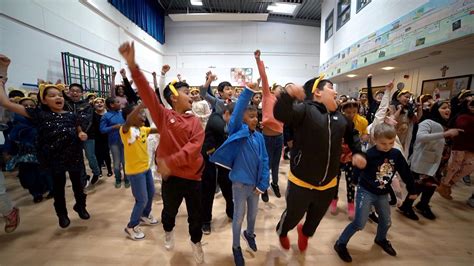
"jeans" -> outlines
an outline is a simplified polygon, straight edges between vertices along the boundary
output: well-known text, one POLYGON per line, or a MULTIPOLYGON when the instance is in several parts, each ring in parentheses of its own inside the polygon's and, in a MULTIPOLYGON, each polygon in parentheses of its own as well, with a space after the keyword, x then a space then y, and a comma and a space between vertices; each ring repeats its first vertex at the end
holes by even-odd
POLYGON ((258 208, 259 195, 255 193, 255 185, 249 185, 237 182, 232 182, 232 192, 234 204, 234 214, 232 223, 233 241, 233 248, 237 248, 240 247, 240 239, 241 229, 245 213, 247 206, 247 230, 246 230, 249 235, 253 235, 255 230, 255 225, 258 208))
POLYGON ((153 198, 155 191, 154 183, 150 168, 147 171, 137 174, 127 176, 129 181, 130 181, 132 193, 135 199, 135 204, 132 211, 131 215, 130 220, 127 226, 128 228, 132 228, 138 225, 142 216, 144 217, 148 217, 151 211, 152 207, 153 198))
MULTIPOLYGON (((121 183, 121 169, 124 169, 124 154, 123 147, 122 143, 113 143, 115 144, 110 144, 110 150, 112 155, 113 161, 113 166, 115 178, 117 183, 121 183)), ((124 176, 125 182, 128 182, 127 176, 125 174, 124 176)))
POLYGON ((202 211, 201 202, 201 181, 186 179, 174 176, 170 176, 167 180, 163 180, 162 187, 163 208, 162 213, 162 222, 164 231, 171 232, 175 225, 176 216, 183 199, 184 197, 188 216, 188 228, 192 243, 197 243, 201 241, 202 237, 202 219, 201 215, 202 211))
POLYGON ((386 239, 387 233, 391 225, 390 210, 389 199, 387 194, 381 195, 377 195, 372 193, 360 186, 358 186, 356 197, 356 205, 355 218, 344 230, 337 241, 338 244, 346 245, 352 236, 358 231, 364 228, 371 210, 372 204, 375 208, 375 210, 379 216, 379 219, 375 241, 382 241, 386 239))
POLYGON ((276 185, 278 185, 279 166, 281 157, 282 156, 283 142, 283 134, 279 134, 281 135, 273 136, 265 136, 264 134, 265 145, 269 159, 269 169, 271 170, 272 178, 272 183, 276 185))
POLYGON ((8 215, 12 211, 13 205, 11 201, 6 192, 5 179, 3 172, 0 171, 0 213, 3 217, 4 216, 8 215))
POLYGON ((84 142, 84 149, 86 157, 89 163, 89 165, 93 173, 93 175, 98 175, 100 174, 100 170, 95 153, 95 140, 93 139, 89 139, 85 141, 84 142))

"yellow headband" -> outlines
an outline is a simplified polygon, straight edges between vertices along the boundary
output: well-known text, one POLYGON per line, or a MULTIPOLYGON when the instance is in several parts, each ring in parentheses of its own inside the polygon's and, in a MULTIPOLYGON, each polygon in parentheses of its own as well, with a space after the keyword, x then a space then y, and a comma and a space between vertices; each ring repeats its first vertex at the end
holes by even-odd
POLYGON ((191 89, 190 92, 191 93, 195 91, 199 91, 197 92, 201 91, 196 87, 195 87, 191 89))
POLYGON ((55 88, 61 92, 65 89, 65 85, 63 84, 40 84, 39 87, 39 96, 40 96, 39 100, 42 100, 43 98, 44 91, 48 88, 55 88))
POLYGON ((401 95, 406 93, 410 93, 410 91, 406 89, 402 90, 397 93, 397 97, 401 96, 401 95))
POLYGON ((19 101, 20 105, 22 101, 29 100, 33 101, 35 104, 36 102, 33 98, 29 97, 22 97, 19 101))
POLYGON ((315 92, 320 81, 324 78, 325 74, 323 73, 321 73, 317 79, 315 81, 312 88, 312 93, 314 93, 315 92))
POLYGON ((101 101, 105 102, 105 98, 99 97, 98 97, 94 99, 93 102, 94 104, 96 101, 103 100, 101 101))
POLYGON ((460 99, 466 94, 470 94, 471 92, 471 90, 467 89, 463 89, 460 94, 459 93, 458 99, 460 99))
POLYGON ((95 93, 90 92, 86 94, 86 98, 89 98, 91 96, 95 96, 96 98, 97 94, 95 93))
POLYGON ((176 83, 178 82, 176 80, 172 81, 169 85, 169 87, 171 91, 175 96, 179 96, 179 93, 178 92, 174 86, 175 82, 176 83))

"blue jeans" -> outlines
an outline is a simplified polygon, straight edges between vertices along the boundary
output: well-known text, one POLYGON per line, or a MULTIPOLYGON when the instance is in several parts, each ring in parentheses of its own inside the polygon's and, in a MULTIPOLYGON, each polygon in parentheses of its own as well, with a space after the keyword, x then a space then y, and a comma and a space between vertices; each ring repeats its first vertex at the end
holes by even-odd
POLYGON ((279 134, 281 135, 273 136, 265 136, 264 134, 265 145, 269 159, 269 169, 271 170, 272 178, 272 183, 276 185, 278 185, 279 166, 282 153, 283 145, 283 134, 279 134))
POLYGON ((377 195, 372 193, 360 186, 357 187, 356 203, 355 218, 344 230, 337 241, 338 244, 346 245, 352 236, 358 231, 364 228, 371 210, 371 206, 373 205, 379 217, 379 221, 375 240, 382 241, 386 239, 387 233, 391 225, 390 210, 389 199, 388 194, 382 195, 377 195))
POLYGON ((7 215, 12 211, 13 205, 11 201, 6 192, 5 179, 3 172, 0 171, 0 215, 5 216, 7 215))
POLYGON ((151 171, 149 168, 148 170, 142 173, 127 176, 130 182, 131 186, 132 193, 135 199, 135 204, 133 210, 131 214, 130 221, 127 226, 128 228, 132 228, 138 225, 141 217, 148 217, 151 211, 152 206, 153 198, 155 191, 154 183, 151 171))
MULTIPOLYGON (((124 169, 124 154, 123 147, 122 143, 114 143, 109 145, 113 160, 113 167, 115 178, 117 183, 121 183, 121 169, 124 169)), ((124 176, 125 182, 128 182, 127 176, 125 174, 124 176)))
POLYGON ((244 184, 237 182, 232 182, 232 188, 234 207, 233 219, 232 223, 233 241, 233 248, 237 248, 240 247, 240 239, 241 229, 245 213, 246 207, 247 205, 247 232, 250 236, 254 234, 255 223, 258 210, 259 195, 255 193, 255 185, 250 185, 244 184))
POLYGON ((89 163, 89 165, 93 173, 93 175, 98 175, 100 174, 100 170, 95 153, 95 139, 89 139, 82 143, 84 143, 84 149, 86 157, 89 163))

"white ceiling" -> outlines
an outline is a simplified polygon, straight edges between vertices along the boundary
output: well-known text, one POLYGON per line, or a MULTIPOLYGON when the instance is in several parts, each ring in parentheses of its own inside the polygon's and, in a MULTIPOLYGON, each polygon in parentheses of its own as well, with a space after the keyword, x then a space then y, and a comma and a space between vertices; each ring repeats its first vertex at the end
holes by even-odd
POLYGON ((331 78, 334 83, 342 82, 360 78, 361 77, 365 77, 370 73, 374 75, 381 74, 387 74, 393 72, 399 72, 405 70, 451 61, 467 58, 474 58, 474 35, 470 35, 456 40, 422 49, 409 53, 368 66, 345 73, 331 78), (388 71, 380 69, 387 66, 395 67, 395 69, 388 71), (347 77, 348 74, 354 74, 358 77, 351 78, 347 77))

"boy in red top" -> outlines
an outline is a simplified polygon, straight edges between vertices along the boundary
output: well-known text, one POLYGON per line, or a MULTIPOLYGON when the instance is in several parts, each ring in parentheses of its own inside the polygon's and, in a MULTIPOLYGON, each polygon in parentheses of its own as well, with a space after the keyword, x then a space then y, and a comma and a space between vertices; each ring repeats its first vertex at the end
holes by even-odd
POLYGON ((163 177, 162 192, 163 203, 162 220, 165 236, 165 248, 169 250, 174 247, 173 229, 175 225, 175 220, 181 201, 185 199, 188 216, 189 230, 194 257, 197 263, 202 263, 204 259, 201 243, 202 234, 201 203, 201 176, 203 168, 203 159, 201 155, 201 149, 204 139, 204 132, 199 119, 192 114, 192 100, 189 96, 189 85, 183 82, 173 82, 166 86, 163 92, 165 100, 172 106, 172 110, 165 109, 135 62, 135 55, 134 44, 126 42, 118 49, 126 61, 131 71, 132 77, 137 86, 140 97, 149 110, 152 118, 160 134, 160 143, 156 155, 156 162, 159 170, 163 177))

